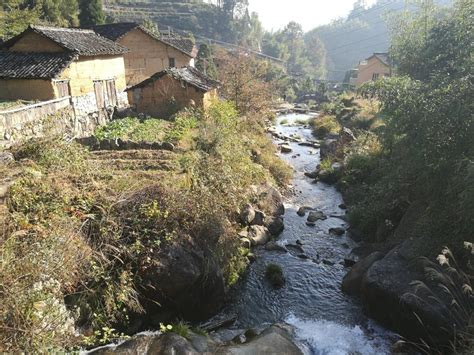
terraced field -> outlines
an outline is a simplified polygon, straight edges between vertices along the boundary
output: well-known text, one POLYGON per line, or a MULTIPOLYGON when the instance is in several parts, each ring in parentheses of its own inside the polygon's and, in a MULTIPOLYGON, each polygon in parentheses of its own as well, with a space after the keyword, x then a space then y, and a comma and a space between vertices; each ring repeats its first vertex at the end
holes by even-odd
POLYGON ((191 32, 199 35, 210 36, 214 33, 213 28, 217 20, 216 7, 205 3, 201 0, 167 0, 163 1, 157 0, 140 0, 136 1, 128 0, 109 0, 104 2, 104 6, 106 14, 119 21, 129 21, 140 22, 147 18, 152 20, 157 23, 162 31, 171 27, 179 32, 182 31, 191 32))

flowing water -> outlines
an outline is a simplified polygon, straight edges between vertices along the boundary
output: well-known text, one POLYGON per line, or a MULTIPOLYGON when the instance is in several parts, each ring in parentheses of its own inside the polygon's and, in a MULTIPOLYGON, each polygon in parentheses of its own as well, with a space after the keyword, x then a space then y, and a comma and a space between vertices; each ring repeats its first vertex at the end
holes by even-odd
MULTIPOLYGON (((320 160, 319 149, 302 146, 295 142, 289 144, 294 152, 280 155, 294 168, 293 193, 286 202, 285 229, 278 239, 278 245, 300 244, 307 259, 301 259, 301 251, 295 251, 295 247, 288 253, 266 250, 262 247, 256 250, 257 260, 251 265, 247 274, 232 297, 232 301, 223 313, 236 314, 238 318, 233 327, 242 329, 280 322, 285 322, 295 327, 297 339, 307 354, 380 354, 389 353, 394 336, 363 315, 360 304, 353 298, 341 293, 341 281, 348 270, 341 263, 355 243, 349 237, 331 235, 328 229, 336 227, 348 227, 347 223, 336 216, 343 216, 346 212, 338 207, 343 203, 342 196, 335 188, 320 182, 316 183, 304 176, 304 171, 309 172, 315 169, 320 160), (280 289, 273 289, 265 279, 265 267, 270 263, 276 263, 282 267, 286 280, 286 286, 280 289), (308 206, 323 212, 328 217, 325 221, 320 220, 312 227, 306 225, 306 217, 299 217, 296 212, 300 206, 308 206)), ((309 115, 289 114, 278 117, 276 126, 277 132, 285 136, 296 135, 308 141, 313 140, 310 129, 296 122, 309 119, 309 115)), ((276 140, 276 144, 283 142, 276 140)))

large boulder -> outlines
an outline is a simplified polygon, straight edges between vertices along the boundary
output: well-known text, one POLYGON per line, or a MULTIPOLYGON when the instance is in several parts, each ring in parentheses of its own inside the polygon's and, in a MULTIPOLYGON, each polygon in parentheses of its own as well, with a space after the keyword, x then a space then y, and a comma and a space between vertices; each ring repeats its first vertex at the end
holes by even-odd
POLYGON ((240 215, 240 220, 243 225, 250 225, 253 221, 254 220, 256 215, 256 211, 255 210, 251 204, 246 204, 242 209, 240 215))
POLYGON ((345 127, 344 127, 341 132, 340 135, 340 143, 345 144, 347 144, 352 142, 356 140, 356 138, 352 131, 349 128, 345 127))
POLYGON ((267 228, 263 226, 255 225, 254 225, 249 228, 249 233, 248 237, 250 240, 252 244, 252 246, 263 245, 267 243, 270 239, 270 234, 267 228))
POLYGON ((237 345, 233 342, 228 341, 224 342, 218 339, 214 340, 207 336, 201 336, 189 331, 186 338, 174 333, 144 333, 133 337, 118 345, 114 344, 89 351, 88 354, 101 355, 189 355, 208 354, 231 355, 252 355, 256 354, 267 355, 277 354, 294 355, 302 355, 302 352, 295 343, 292 338, 292 330, 288 325, 280 324, 276 324, 265 330, 255 337, 249 336, 249 333, 244 331, 236 331, 240 336, 242 344, 237 345))
POLYGON ((361 286, 362 280, 370 266, 375 262, 383 258, 384 254, 380 252, 374 252, 367 257, 360 261, 355 264, 354 266, 344 278, 342 284, 342 290, 346 293, 352 295, 360 295, 361 290, 361 286))
POLYGON ((256 204, 260 210, 265 211, 267 215, 272 216, 281 216, 285 214, 285 209, 282 195, 275 187, 268 185, 263 185, 261 186, 255 186, 253 187, 257 202, 256 204))
POLYGON ((458 304, 462 304, 466 300, 461 300, 463 283, 459 279, 458 274, 444 269, 440 266, 418 255, 414 251, 420 249, 418 244, 423 241, 409 239, 393 249, 382 258, 376 253, 372 254, 354 267, 343 282, 343 291, 360 295, 365 310, 368 315, 388 327, 395 330, 409 339, 418 343, 425 342, 434 348, 442 348, 448 346, 457 333, 467 326, 468 320, 459 316, 458 304))
POLYGON ((267 217, 265 220, 265 226, 273 237, 277 237, 283 232, 284 228, 284 221, 282 217, 278 216, 274 217, 267 217))
POLYGON ((323 212, 319 211, 311 211, 308 216, 307 221, 311 223, 313 223, 319 220, 323 220, 327 219, 323 212))
POLYGON ((337 152, 338 144, 338 140, 336 139, 327 139, 321 144, 320 148, 320 152, 321 160, 335 156, 337 152))
POLYGON ((264 331, 258 336, 244 344, 224 347, 215 353, 219 355, 252 355, 256 354, 265 355, 279 354, 292 355, 301 355, 303 354, 293 340, 291 334, 291 329, 288 325, 277 324, 264 331))
POLYGON ((154 258, 153 264, 141 267, 140 273, 142 294, 143 298, 142 303, 149 314, 159 314, 164 308, 168 311, 172 310, 183 318, 191 320, 202 320, 215 314, 223 304, 225 293, 225 281, 219 264, 211 252, 204 249, 191 238, 179 238, 181 239, 161 249, 154 258), (157 306, 158 303, 163 307, 157 306))

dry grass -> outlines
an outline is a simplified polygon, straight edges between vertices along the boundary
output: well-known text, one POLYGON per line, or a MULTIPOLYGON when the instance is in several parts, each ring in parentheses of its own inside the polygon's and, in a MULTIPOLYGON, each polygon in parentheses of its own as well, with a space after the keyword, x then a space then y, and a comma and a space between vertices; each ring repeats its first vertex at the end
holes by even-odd
POLYGON ((200 118, 199 123, 188 115, 185 122, 176 122, 174 138, 178 146, 184 141, 187 148, 174 153, 152 151, 88 152, 83 147, 58 140, 32 142, 14 150, 17 159, 23 159, 19 167, 22 172, 9 192, 7 228, 0 239, 0 290, 2 297, 0 308, 0 351, 57 351, 85 341, 84 337, 75 338, 75 327, 80 326, 97 335, 86 339, 89 344, 99 341, 108 341, 117 335, 110 330, 114 323, 126 324, 128 313, 143 311, 140 302, 140 270, 155 264, 145 265, 163 246, 177 238, 192 236, 199 243, 205 243, 214 253, 229 283, 235 282, 245 265, 236 236, 238 227, 233 221, 233 216, 243 202, 251 199, 249 187, 275 181, 283 185, 289 178, 289 168, 276 157, 273 145, 260 128, 238 118, 237 112, 229 104, 221 103, 214 106, 210 113, 200 118))

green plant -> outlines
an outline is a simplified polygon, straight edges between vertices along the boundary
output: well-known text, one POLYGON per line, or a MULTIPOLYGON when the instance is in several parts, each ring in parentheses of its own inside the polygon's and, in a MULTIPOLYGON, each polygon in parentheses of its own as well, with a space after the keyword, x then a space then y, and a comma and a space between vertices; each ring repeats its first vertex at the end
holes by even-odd
POLYGON ((330 134, 339 134, 341 129, 341 125, 337 121, 335 116, 327 115, 321 115, 323 116, 318 116, 313 119, 311 123, 313 128, 313 132, 315 136, 319 138, 323 138, 330 134))
POLYGON ((265 275, 267 279, 273 287, 278 288, 279 288, 283 287, 286 281, 283 272, 282 268, 279 265, 271 263, 266 266, 265 275))

